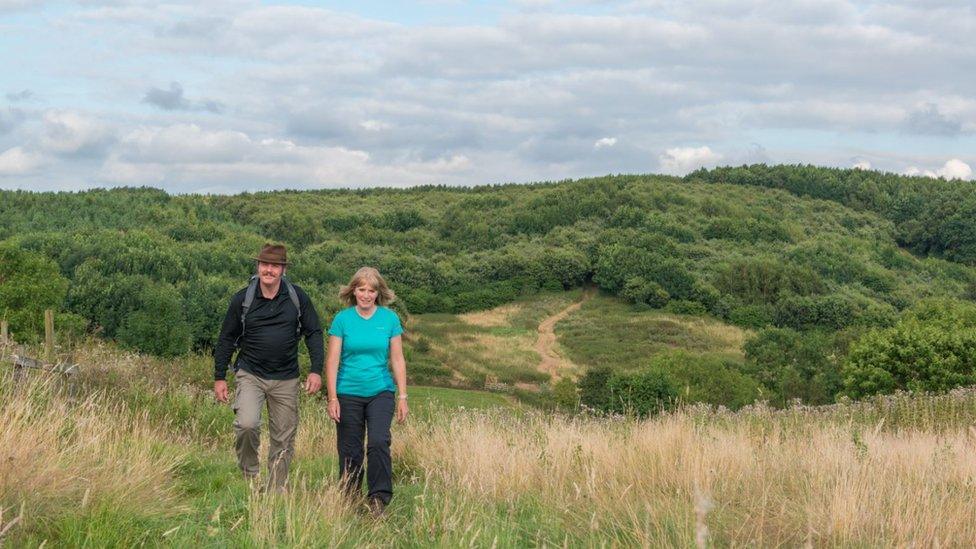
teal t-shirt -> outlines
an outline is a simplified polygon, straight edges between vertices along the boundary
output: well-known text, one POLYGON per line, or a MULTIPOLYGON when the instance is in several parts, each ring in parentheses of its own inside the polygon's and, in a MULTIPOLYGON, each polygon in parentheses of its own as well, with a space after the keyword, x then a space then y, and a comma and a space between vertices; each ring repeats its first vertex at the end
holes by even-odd
POLYGON ((337 394, 361 397, 372 397, 384 391, 395 391, 395 385, 388 366, 390 339, 399 335, 403 332, 401 323, 396 313, 386 307, 378 306, 370 318, 366 319, 360 316, 355 307, 349 307, 336 314, 327 334, 343 339, 337 381, 337 394))

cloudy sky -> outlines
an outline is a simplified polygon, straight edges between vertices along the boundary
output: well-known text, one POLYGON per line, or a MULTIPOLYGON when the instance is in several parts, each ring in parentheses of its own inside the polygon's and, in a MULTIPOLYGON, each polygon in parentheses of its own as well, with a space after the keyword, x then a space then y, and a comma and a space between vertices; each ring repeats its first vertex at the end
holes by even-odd
POLYGON ((0 0, 0 188, 48 190, 147 184, 174 192, 238 192, 243 190, 523 182, 618 173, 685 173, 698 167, 759 162, 870 168, 903 173, 973 179, 976 155, 976 11, 971 0, 865 2, 842 0, 513 0, 509 2, 419 1, 258 2, 231 0, 180 2, 86 0, 76 3, 0 0))

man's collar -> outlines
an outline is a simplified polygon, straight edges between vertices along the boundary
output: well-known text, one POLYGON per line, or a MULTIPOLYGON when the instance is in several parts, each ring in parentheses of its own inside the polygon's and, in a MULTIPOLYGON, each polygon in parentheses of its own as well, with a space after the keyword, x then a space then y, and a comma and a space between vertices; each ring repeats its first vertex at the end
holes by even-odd
MULTIPOLYGON (((276 298, 284 292, 286 291, 285 285, 283 277, 279 280, 278 289, 275 295, 272 299, 276 298)), ((257 294, 264 299, 264 296, 261 285, 259 280, 258 290, 257 294)))

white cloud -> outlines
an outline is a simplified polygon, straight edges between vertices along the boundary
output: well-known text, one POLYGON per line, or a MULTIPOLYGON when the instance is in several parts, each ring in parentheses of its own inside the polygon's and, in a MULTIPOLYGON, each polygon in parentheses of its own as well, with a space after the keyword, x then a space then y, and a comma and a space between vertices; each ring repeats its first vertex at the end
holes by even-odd
POLYGON ((968 180, 972 178, 973 172, 970 166, 966 163, 958 159, 950 159, 936 172, 940 175, 948 179, 961 179, 968 180))
POLYGON ((852 168, 862 170, 871 170, 872 166, 871 162, 867 160, 862 159, 857 161, 853 164, 852 168))
MULTIPOLYGON (((934 174, 971 177, 960 165, 942 166, 946 158, 919 157, 918 150, 963 151, 976 142, 976 72, 959 70, 976 58, 972 37, 976 15, 965 0, 939 0, 939 4, 858 0, 586 0, 579 2, 524 0, 494 5, 485 19, 456 0, 444 13, 426 8, 397 21, 397 9, 380 16, 351 2, 329 8, 238 0, 189 1, 96 0, 65 4, 47 14, 34 9, 0 25, 0 35, 35 37, 0 49, 0 66, 31 66, 32 78, 1 91, 14 99, 27 87, 36 94, 0 116, 0 151, 18 146, 49 161, 37 167, 36 180, 53 181, 65 188, 97 180, 92 166, 102 166, 103 181, 168 185, 175 181, 200 181, 211 189, 272 187, 285 180, 305 184, 403 184, 408 181, 469 183, 536 180, 660 169, 682 174, 700 165, 793 162, 845 166, 870 157, 873 169, 896 170, 913 164, 934 174), (59 51, 56 61, 43 52, 59 51)), ((36 3, 26 0, 0 0, 0 9, 36 3)))
POLYGON ((713 152, 710 147, 706 146, 696 148, 692 147, 686 147, 670 148, 658 157, 660 168, 666 173, 677 175, 684 175, 698 168, 705 166, 712 166, 722 158, 721 154, 713 152))
POLYGON ((180 164, 201 162, 218 163, 231 163, 245 160, 249 153, 253 152, 253 143, 247 135, 239 131, 221 130, 213 131, 204 129, 195 124, 177 124, 165 127, 141 127, 122 137, 118 151, 123 158, 136 162, 176 163, 180 164))
POLYGON ((937 178, 971 180, 973 175, 973 170, 968 164, 959 159, 950 159, 940 168, 932 170, 930 169, 922 169, 916 166, 911 166, 904 171, 904 175, 915 176, 923 176, 937 178))
POLYGON ((21 147, 13 147, 0 154, 0 177, 5 176, 10 176, 23 175, 31 172, 40 166, 43 160, 40 155, 26 151, 21 147))
POLYGON ((389 129, 392 125, 376 120, 365 120, 359 123, 360 127, 367 131, 372 132, 377 132, 389 129))
POLYGON ((105 125, 85 115, 76 112, 55 110, 46 112, 43 117, 44 131, 41 137, 41 146, 47 151, 57 154, 78 154, 93 153, 105 145, 110 138, 110 132, 105 125))
POLYGON ((153 184, 175 187, 183 191, 226 189, 228 184, 256 188, 311 188, 349 186, 391 185, 396 186, 448 182, 458 183, 452 177, 471 168, 471 161, 462 154, 422 161, 412 161, 389 164, 375 162, 367 152, 341 147, 301 145, 290 140, 273 138, 253 139, 241 131, 209 131, 193 124, 178 124, 173 126, 140 128, 123 137, 119 146, 102 166, 98 180, 113 184, 153 184))

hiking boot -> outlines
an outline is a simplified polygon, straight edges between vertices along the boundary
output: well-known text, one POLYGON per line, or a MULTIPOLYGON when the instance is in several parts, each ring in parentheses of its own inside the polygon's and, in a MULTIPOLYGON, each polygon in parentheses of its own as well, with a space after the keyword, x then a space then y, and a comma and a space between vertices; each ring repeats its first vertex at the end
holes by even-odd
POLYGON ((370 513, 373 518, 377 519, 382 518, 385 514, 386 504, 379 498, 370 498, 367 504, 370 513))

